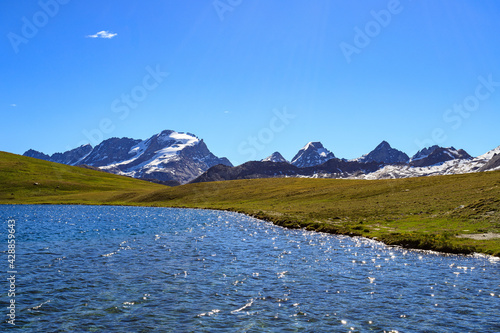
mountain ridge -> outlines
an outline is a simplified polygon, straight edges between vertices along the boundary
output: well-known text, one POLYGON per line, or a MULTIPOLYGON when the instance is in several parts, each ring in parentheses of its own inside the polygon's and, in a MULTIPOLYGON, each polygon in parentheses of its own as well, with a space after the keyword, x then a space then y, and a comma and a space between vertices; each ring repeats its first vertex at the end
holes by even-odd
MULTIPOLYGON (((412 166, 409 157, 407 162, 386 163, 373 161, 365 162, 359 159, 351 160, 332 158, 321 164, 299 168, 292 164, 293 168, 288 164, 268 162, 248 162, 236 167, 221 167, 211 168, 191 182, 197 182, 274 177, 335 178, 370 179, 404 178, 437 175, 459 174, 495 170, 500 169, 500 146, 474 159, 462 149, 458 150, 452 147, 445 148, 436 146, 431 149, 422 151, 414 155, 413 161, 420 161, 424 166, 412 166), (446 159, 436 162, 436 156, 446 159), (282 169, 276 167, 283 164, 282 169), (434 156, 431 152, 437 152, 434 156)), ((387 143, 382 142, 383 146, 391 146, 387 143)), ((406 154, 400 156, 405 158, 406 154)))
POLYGON ((440 147, 435 145, 430 147, 422 149, 418 152, 410 159, 409 164, 410 166, 419 167, 429 166, 434 165, 445 162, 450 160, 459 159, 470 159, 472 158, 465 150, 461 149, 458 150, 453 147, 440 147))
MULTIPOLYGON (((84 146, 78 147, 81 157, 73 165, 77 163, 99 168, 108 172, 140 179, 156 180, 162 182, 171 182, 186 183, 194 179, 214 165, 221 164, 232 166, 231 162, 226 158, 220 158, 211 153, 203 140, 190 133, 178 132, 171 130, 165 130, 145 140, 126 138, 110 138, 103 141, 94 147, 88 152, 80 150, 84 146)), ((54 156, 63 156, 69 152, 73 152, 77 149, 62 153, 57 153, 50 156, 30 149, 23 155, 65 164, 65 160, 54 160, 54 156)))

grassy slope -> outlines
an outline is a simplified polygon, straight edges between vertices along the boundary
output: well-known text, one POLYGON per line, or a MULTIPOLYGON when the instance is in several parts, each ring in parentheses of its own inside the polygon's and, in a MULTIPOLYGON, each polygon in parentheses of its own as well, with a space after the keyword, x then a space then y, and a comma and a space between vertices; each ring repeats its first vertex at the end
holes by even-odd
POLYGON ((109 203, 122 203, 123 201, 154 190, 164 189, 164 186, 130 178, 87 169, 59 164, 8 153, 0 152, 0 203, 21 203, 25 204, 34 203, 96 204, 109 203))
POLYGON ((500 172, 490 172, 473 174, 376 181, 321 179, 261 179, 192 184, 171 188, 89 170, 61 165, 10 154, 0 153, 0 203, 61 203, 116 204, 189 207, 233 210, 269 220, 286 227, 305 227, 313 230, 375 237, 389 244, 399 244, 407 247, 466 253, 472 250, 500 256, 500 239, 480 240, 456 238, 458 234, 500 232, 500 172), (38 187, 32 184, 39 181, 38 187))

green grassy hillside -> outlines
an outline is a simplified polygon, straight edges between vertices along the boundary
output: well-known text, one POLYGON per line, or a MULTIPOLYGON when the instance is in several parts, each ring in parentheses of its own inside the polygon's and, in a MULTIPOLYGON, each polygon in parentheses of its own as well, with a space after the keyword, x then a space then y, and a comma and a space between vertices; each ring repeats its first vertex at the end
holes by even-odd
POLYGON ((0 203, 56 203, 107 204, 207 208, 237 211, 268 220, 283 226, 376 238, 389 244, 397 244, 412 248, 433 249, 447 252, 466 253, 476 251, 500 256, 500 175, 499 171, 460 175, 428 177, 405 179, 368 181, 364 180, 315 179, 288 178, 243 180, 182 185, 172 188, 100 172, 62 165, 0 152, 0 203))
POLYGON ((136 196, 150 191, 163 189, 164 186, 134 179, 83 168, 54 163, 32 158, 8 153, 0 152, 0 203, 66 203, 85 204, 122 203, 124 199, 132 198, 136 196))

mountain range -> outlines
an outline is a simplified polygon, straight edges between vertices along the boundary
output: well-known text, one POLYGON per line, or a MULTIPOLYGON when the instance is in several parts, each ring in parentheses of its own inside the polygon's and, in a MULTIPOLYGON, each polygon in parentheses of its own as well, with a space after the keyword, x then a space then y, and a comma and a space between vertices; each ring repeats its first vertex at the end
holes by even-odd
POLYGON ((358 158, 350 160, 338 158, 320 142, 310 142, 300 149, 289 163, 278 151, 260 161, 250 161, 234 167, 227 158, 221 158, 212 154, 204 142, 193 134, 166 130, 145 140, 126 138, 112 138, 105 140, 96 146, 86 145, 61 153, 56 153, 50 156, 32 149, 26 151, 23 155, 59 163, 96 168, 107 172, 173 185, 195 182, 241 179, 279 177, 350 178, 376 179, 413 177, 433 175, 465 173, 500 169, 500 146, 479 157, 474 158, 461 148, 434 146, 422 149, 410 158, 407 154, 394 148, 384 140, 370 152, 358 158))
POLYGON ((479 157, 473 158, 465 150, 452 147, 444 147, 434 146, 422 149, 411 158, 403 152, 391 147, 388 142, 383 141, 370 152, 354 160, 349 160, 337 158, 319 142, 310 142, 297 153, 289 164, 278 151, 260 161, 252 161, 233 167, 219 165, 213 167, 191 182, 199 182, 255 178, 286 177, 335 178, 378 179, 415 177, 435 175, 456 174, 500 169, 500 146, 479 157))
POLYGON ((63 153, 57 153, 49 156, 31 149, 23 155, 55 162, 73 165, 84 165, 98 168, 104 171, 136 178, 161 182, 172 185, 176 185, 189 182, 213 166, 220 164, 232 166, 231 162, 226 158, 220 158, 211 153, 204 142, 192 134, 166 130, 145 140, 140 140, 128 138, 111 138, 104 141, 92 148, 89 144, 63 153))

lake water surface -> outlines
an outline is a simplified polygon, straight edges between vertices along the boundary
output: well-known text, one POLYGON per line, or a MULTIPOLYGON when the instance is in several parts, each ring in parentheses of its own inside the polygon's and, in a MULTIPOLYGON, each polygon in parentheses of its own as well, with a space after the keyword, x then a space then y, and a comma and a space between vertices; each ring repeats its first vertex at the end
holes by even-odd
POLYGON ((301 230, 289 230, 239 214, 216 211, 158 208, 73 206, 10 206, 0 206, 3 288, 1 292, 2 318, 0 331, 51 332, 372 332, 500 332, 500 261, 488 256, 447 256, 435 253, 410 251, 387 246, 367 239, 343 237, 301 230), (9 219, 15 219, 16 251, 16 327, 7 324, 8 285, 7 239, 9 219))

